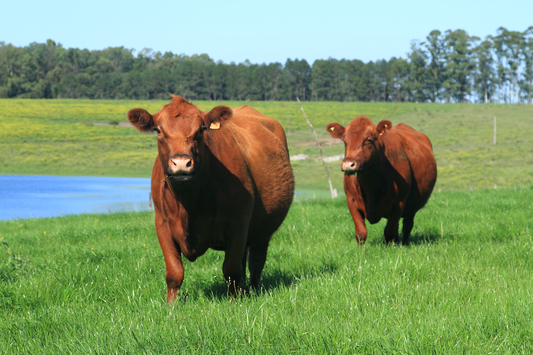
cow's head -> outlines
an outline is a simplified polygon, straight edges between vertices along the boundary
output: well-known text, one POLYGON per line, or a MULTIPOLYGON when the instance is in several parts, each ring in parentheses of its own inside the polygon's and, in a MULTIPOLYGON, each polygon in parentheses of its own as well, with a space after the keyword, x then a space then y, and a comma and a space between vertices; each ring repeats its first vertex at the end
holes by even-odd
POLYGON ((204 132, 208 130, 219 130, 232 116, 232 111, 229 107, 223 106, 214 107, 209 113, 204 113, 181 97, 172 95, 173 100, 160 111, 152 115, 145 110, 140 108, 130 110, 127 115, 129 121, 141 132, 157 132, 159 160, 167 178, 171 179, 173 183, 184 183, 192 181, 201 161, 201 154, 204 142, 204 132))
POLYGON ((346 128, 337 123, 331 123, 327 125, 327 130, 332 137, 340 139, 345 143, 345 157, 341 166, 342 171, 348 174, 361 173, 376 165, 379 159, 380 151, 379 137, 385 133, 392 125, 390 121, 386 120, 379 123, 377 127, 373 124, 371 120, 365 117, 356 117, 346 128))

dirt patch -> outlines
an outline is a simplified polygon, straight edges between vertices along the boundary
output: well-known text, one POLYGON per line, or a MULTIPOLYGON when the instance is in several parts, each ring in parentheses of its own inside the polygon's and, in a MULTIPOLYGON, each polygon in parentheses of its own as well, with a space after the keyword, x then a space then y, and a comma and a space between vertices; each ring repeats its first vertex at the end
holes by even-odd
MULTIPOLYGON (((318 139, 321 146, 330 146, 340 144, 343 142, 339 139, 333 138, 320 138, 318 139)), ((296 146, 309 146, 316 145, 316 141, 312 140, 314 141, 303 142, 303 143, 296 144, 296 146)))

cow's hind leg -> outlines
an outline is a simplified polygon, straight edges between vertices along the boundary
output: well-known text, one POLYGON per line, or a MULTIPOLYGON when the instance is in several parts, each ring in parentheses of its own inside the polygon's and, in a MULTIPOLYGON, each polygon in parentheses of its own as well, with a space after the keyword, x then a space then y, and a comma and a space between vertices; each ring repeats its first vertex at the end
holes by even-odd
POLYGON ((411 217, 404 217, 403 221, 402 234, 403 234, 402 239, 402 244, 404 245, 408 245, 409 243, 409 238, 414 225, 414 216, 409 216, 411 217))
POLYGON ((250 286, 255 290, 259 289, 260 279, 261 281, 261 276, 266 260, 268 247, 269 245, 269 240, 266 241, 249 248, 250 251, 248 260, 250 275, 250 286))

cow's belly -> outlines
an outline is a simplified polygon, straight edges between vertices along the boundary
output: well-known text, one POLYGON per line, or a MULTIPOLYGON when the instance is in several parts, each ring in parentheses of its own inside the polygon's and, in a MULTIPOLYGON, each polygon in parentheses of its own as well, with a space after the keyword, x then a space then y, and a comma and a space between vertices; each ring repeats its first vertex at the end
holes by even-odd
POLYGON ((216 250, 222 251, 225 250, 225 239, 221 233, 218 237, 213 238, 209 246, 209 248, 216 250))
POLYGON ((383 200, 379 201, 365 201, 365 216, 367 220, 368 220, 370 224, 375 224, 379 222, 383 218, 389 218, 392 207, 392 202, 383 200))

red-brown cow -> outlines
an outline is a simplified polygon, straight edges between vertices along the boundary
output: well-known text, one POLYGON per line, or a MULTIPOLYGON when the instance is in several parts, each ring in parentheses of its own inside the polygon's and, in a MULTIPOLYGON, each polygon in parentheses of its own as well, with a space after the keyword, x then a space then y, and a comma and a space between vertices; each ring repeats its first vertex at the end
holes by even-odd
POLYGON ((173 100, 160 111, 152 115, 142 108, 130 110, 127 115, 130 122, 141 132, 157 131, 158 155, 152 171, 151 189, 155 208, 155 227, 166 265, 167 298, 169 302, 174 300, 184 278, 181 254, 191 261, 204 254, 208 248, 225 251, 223 273, 232 293, 244 282, 246 274, 245 268, 247 259, 250 273, 250 285, 254 288, 258 287, 266 258, 269 241, 286 216, 293 198, 294 180, 289 158, 284 130, 278 122, 247 106, 234 109, 224 106, 215 107, 208 113, 204 113, 181 97, 172 95, 173 100))
POLYGON ((337 123, 331 123, 326 127, 332 137, 341 139, 345 144, 345 157, 342 163, 342 171, 344 171, 344 187, 350 212, 354 221, 356 230, 356 239, 363 245, 367 237, 367 230, 364 219, 374 224, 384 218, 388 219, 384 232, 386 242, 399 242, 398 230, 400 217, 403 217, 403 244, 408 244, 410 234, 412 230, 416 212, 424 206, 430 197, 436 181, 437 171, 431 143, 427 136, 414 130, 406 124, 399 124, 395 126, 388 120, 381 121, 376 127, 367 117, 357 117, 346 128, 337 123))

